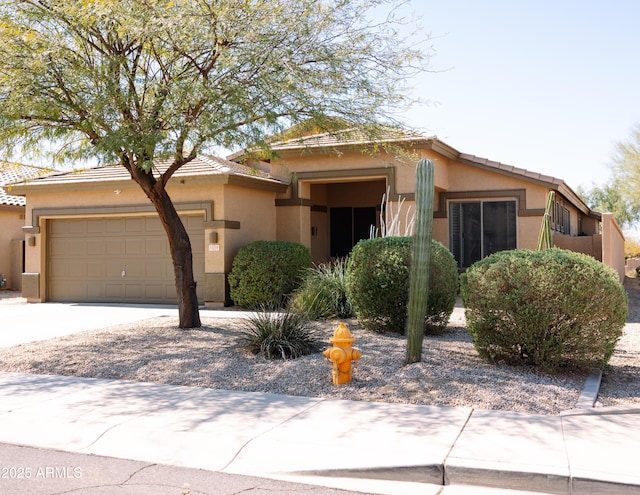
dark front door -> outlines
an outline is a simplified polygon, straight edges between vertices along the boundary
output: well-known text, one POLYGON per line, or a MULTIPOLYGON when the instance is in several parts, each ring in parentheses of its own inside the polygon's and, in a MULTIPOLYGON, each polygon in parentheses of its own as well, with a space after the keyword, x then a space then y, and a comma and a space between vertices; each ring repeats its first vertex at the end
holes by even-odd
POLYGON ((351 251, 354 245, 360 240, 369 238, 371 225, 375 226, 376 220, 376 207, 338 207, 330 209, 330 255, 332 258, 341 257, 346 257, 351 251))

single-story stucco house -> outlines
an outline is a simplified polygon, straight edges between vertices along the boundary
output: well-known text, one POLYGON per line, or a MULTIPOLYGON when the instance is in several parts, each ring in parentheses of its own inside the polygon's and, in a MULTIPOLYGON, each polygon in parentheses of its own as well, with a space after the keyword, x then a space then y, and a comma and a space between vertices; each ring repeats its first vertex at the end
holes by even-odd
MULTIPOLYGON (((535 248, 549 190, 556 191, 553 220, 553 242, 558 246, 585 252, 624 272, 624 238, 611 215, 593 212, 562 180, 461 153, 435 137, 405 136, 389 138, 387 148, 357 138, 350 140, 336 134, 317 134, 271 143, 278 157, 262 161, 240 152, 225 159, 200 156, 180 169, 166 186, 191 235, 199 301, 212 305, 229 303, 227 280, 234 256, 242 246, 257 239, 294 241, 309 246, 315 263, 346 256, 358 240, 368 237, 371 225, 379 226, 382 198, 389 191, 392 202, 405 197, 403 209, 413 205, 417 158, 430 158, 435 164, 435 194, 433 237, 451 250, 461 270, 494 251, 517 248, 535 248)), ((26 268, 23 277, 23 296, 30 301, 62 301, 160 303, 176 302, 173 272, 165 234, 149 201, 122 166, 111 165, 39 178, 15 187, 15 194, 26 195, 26 268)))
POLYGON ((43 168, 2 161, 0 165, 0 287, 20 291, 22 284, 22 274, 25 268, 24 263, 24 236, 22 228, 25 224, 25 197, 15 195, 10 185, 46 174, 47 170, 43 168))

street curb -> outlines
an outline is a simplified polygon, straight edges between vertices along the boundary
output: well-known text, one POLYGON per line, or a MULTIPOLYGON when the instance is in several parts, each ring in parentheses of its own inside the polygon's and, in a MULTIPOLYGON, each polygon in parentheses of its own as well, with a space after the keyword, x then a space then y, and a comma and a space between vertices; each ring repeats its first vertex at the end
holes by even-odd
POLYGON ((343 469, 311 470, 288 472, 283 474, 298 476, 313 476, 325 478, 347 478, 373 480, 380 480, 398 482, 411 482, 444 486, 444 464, 438 463, 434 464, 410 466, 384 467, 352 469, 343 469))
POLYGON ((597 370, 593 370, 586 379, 582 392, 575 407, 577 409, 586 409, 595 407, 597 400, 602 377, 602 369, 597 370))

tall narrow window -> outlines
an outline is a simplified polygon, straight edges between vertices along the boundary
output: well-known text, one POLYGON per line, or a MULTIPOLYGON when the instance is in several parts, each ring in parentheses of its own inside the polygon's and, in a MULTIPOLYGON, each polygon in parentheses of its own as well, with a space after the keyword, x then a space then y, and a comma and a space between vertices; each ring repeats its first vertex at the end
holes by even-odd
POLYGON ((456 260, 459 268, 467 268, 475 262, 492 253, 504 250, 515 249, 517 244, 516 233, 516 201, 485 201, 451 202, 449 206, 449 217, 450 249, 456 260))

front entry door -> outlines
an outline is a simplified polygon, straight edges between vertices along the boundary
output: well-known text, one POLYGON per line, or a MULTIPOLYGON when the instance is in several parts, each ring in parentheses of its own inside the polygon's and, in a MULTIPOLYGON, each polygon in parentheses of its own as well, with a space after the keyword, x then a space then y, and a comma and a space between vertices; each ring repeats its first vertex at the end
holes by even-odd
POLYGON ((371 225, 376 225, 376 207, 338 207, 330 209, 330 256, 333 258, 342 258, 348 255, 353 247, 359 240, 369 238, 371 225))

